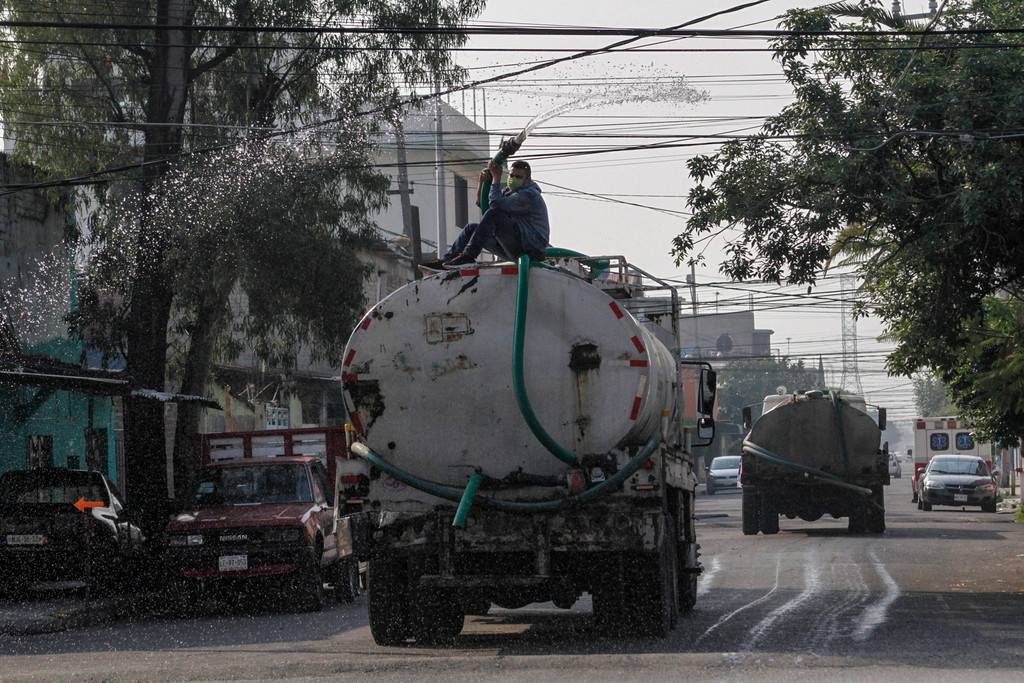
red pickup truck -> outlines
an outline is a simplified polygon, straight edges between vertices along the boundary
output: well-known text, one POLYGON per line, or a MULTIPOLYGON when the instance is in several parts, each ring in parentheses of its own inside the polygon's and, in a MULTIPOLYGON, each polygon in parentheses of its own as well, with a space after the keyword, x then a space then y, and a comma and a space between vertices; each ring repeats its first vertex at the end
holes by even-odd
POLYGON ((335 457, 347 457, 342 429, 326 428, 204 435, 196 437, 201 467, 190 505, 168 525, 165 537, 165 565, 173 575, 178 600, 183 606, 193 603, 206 588, 229 587, 240 592, 270 589, 277 595, 282 588, 295 598, 289 602, 307 610, 320 611, 325 601, 324 582, 332 584, 339 599, 352 601, 360 588, 360 563, 355 551, 358 519, 337 514, 335 503, 335 457))

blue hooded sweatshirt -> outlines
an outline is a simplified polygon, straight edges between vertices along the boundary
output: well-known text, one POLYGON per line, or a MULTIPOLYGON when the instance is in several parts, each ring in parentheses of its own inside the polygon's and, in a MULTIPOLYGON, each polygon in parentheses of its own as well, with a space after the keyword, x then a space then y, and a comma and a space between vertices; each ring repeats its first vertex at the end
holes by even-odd
POLYGON ((550 229, 546 205, 541 195, 541 191, 537 183, 532 181, 515 192, 506 194, 507 188, 500 184, 492 184, 489 195, 489 210, 497 210, 507 214, 516 222, 520 229, 523 251, 539 250, 543 251, 548 245, 550 229))

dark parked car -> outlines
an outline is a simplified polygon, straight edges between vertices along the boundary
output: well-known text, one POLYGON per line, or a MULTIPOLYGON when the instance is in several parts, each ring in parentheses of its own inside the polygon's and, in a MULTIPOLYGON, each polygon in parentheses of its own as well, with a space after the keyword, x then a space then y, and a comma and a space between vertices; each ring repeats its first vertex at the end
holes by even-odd
POLYGON ((737 490, 737 482, 739 474, 741 456, 721 456, 713 459, 709 468, 706 484, 706 490, 709 495, 714 495, 717 491, 722 489, 737 490))
POLYGON ((111 481, 100 472, 57 468, 5 472, 0 478, 0 580, 0 591, 18 593, 37 581, 61 582, 84 581, 99 589, 112 589, 123 575, 130 557, 143 540, 138 528, 128 524, 120 495, 111 481))
POLYGON ((980 506, 983 512, 996 512, 996 486, 986 462, 979 457, 966 455, 944 455, 933 457, 918 479, 918 508, 926 511, 931 510, 933 505, 961 506, 980 506))

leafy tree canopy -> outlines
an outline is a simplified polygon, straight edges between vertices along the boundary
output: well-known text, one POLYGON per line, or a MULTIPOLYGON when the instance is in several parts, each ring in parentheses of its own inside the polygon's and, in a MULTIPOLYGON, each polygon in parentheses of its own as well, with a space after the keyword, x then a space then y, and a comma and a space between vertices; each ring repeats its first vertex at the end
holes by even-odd
POLYGON ((719 387, 718 392, 719 416, 722 421, 742 423, 742 411, 744 407, 757 407, 752 416, 757 417, 764 397, 776 393, 778 386, 785 386, 787 392, 806 391, 824 388, 817 370, 805 367, 803 361, 792 362, 787 358, 764 357, 732 360, 719 371, 719 387))
MULTIPOLYGON (((375 130, 400 119, 401 92, 461 80, 450 50, 466 40, 452 29, 481 10, 482 0, 77 0, 5 0, 0 14, 8 23, 0 29, 0 114, 18 159, 31 164, 62 187, 78 187, 80 200, 94 203, 93 221, 82 231, 93 250, 79 323, 124 346, 129 374, 143 387, 162 390, 166 381, 169 342, 177 351, 181 392, 200 393, 216 349, 238 352, 242 340, 267 361, 289 364, 299 343, 311 343, 325 359, 334 360, 362 306, 361 285, 366 269, 357 264, 354 251, 371 239, 373 214, 386 203, 387 180, 371 163, 375 130), (380 27, 378 32, 336 30, 347 26, 380 27)), ((165 449, 162 404, 131 397, 124 408, 129 499, 146 502, 146 532, 152 539, 168 517, 160 508, 166 497, 166 467, 152 455, 165 449)), ((186 438, 177 438, 176 460, 184 472, 194 465, 186 438)), ((178 437, 188 436, 195 418, 178 415, 178 437)))
POLYGON ((1024 127, 1024 49, 1015 46, 1019 34, 1000 31, 1024 27, 1024 5, 1016 0, 949 0, 940 16, 926 28, 886 14, 886 2, 870 1, 787 12, 783 26, 801 33, 777 39, 774 53, 795 93, 795 102, 767 121, 759 135, 723 145, 716 153, 691 159, 688 171, 697 184, 687 199, 694 214, 672 247, 679 262, 692 256, 703 240, 722 233, 733 235, 722 271, 736 278, 813 284, 838 250, 870 256, 857 261, 865 299, 859 312, 879 316, 897 347, 888 360, 890 372, 908 375, 932 368, 960 407, 983 427, 1024 435, 1024 411, 1002 389, 1024 383, 1016 323, 1024 264, 1022 131, 1024 127), (868 31, 866 35, 826 36, 820 33, 846 29, 868 31), (978 31, 948 34, 934 31, 978 31))
POLYGON ((958 409, 952 404, 947 396, 947 390, 944 384, 931 374, 914 377, 913 382, 915 402, 919 415, 925 417, 954 416, 959 414, 958 409))

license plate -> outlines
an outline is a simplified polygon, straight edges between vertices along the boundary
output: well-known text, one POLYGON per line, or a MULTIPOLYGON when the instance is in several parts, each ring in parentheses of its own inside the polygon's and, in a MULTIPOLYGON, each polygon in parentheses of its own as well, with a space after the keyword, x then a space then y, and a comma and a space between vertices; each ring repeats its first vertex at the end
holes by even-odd
POLYGON ((954 497, 954 502, 967 502, 968 498, 969 497, 965 494, 954 494, 953 499, 954 497))
POLYGON ((45 544, 45 537, 41 534, 24 534, 20 535, 6 535, 6 541, 7 545, 41 545, 45 544))
POLYGON ((219 571, 239 571, 248 570, 247 555, 235 555, 231 556, 219 556, 219 571))

